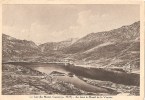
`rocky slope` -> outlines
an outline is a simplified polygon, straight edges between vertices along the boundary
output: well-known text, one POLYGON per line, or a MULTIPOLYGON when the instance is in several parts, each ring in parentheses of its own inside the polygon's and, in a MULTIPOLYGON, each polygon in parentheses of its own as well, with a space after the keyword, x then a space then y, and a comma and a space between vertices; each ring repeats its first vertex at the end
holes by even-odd
POLYGON ((39 45, 39 47, 40 47, 42 52, 56 51, 58 51, 62 50, 62 49, 67 47, 74 43, 76 40, 77 42, 77 38, 72 38, 64 41, 58 42, 50 42, 39 45))
POLYGON ((74 54, 73 57, 78 60, 89 63, 93 63, 96 65, 100 66, 119 67, 128 66, 135 67, 139 68, 140 48, 139 36, 140 30, 140 23, 138 22, 133 23, 133 24, 109 31, 88 34, 88 35, 80 39, 76 42, 64 50, 68 54, 74 54))
POLYGON ((29 58, 33 58, 34 56, 38 56, 37 55, 40 51, 39 47, 33 42, 31 41, 24 40, 20 40, 4 34, 2 34, 2 53, 3 61, 7 61, 10 60, 15 61, 13 60, 19 61, 19 60, 27 58, 27 59, 29 58))
POLYGON ((77 38, 72 38, 64 41, 58 42, 50 42, 39 45, 39 49, 40 48, 42 53, 40 53, 44 56, 50 56, 54 55, 52 56, 56 55, 63 54, 62 50, 73 44, 76 40, 77 42, 77 38))
POLYGON ((3 35, 2 39, 3 53, 3 60, 5 61, 8 59, 15 60, 13 59, 19 58, 18 60, 25 58, 26 60, 31 59, 30 58, 35 60, 32 61, 42 61, 40 62, 47 61, 53 61, 51 60, 58 61, 63 59, 66 57, 72 57, 75 61, 77 63, 93 64, 96 66, 116 67, 131 66, 137 68, 139 68, 140 48, 140 39, 139 35, 140 31, 140 22, 136 22, 130 25, 120 27, 120 28, 108 31, 101 32, 88 34, 88 35, 79 39, 70 39, 65 41, 57 42, 50 42, 42 44, 38 46, 33 42, 31 41, 23 40, 19 40, 4 34, 3 35))
POLYGON ((18 66, 6 64, 4 64, 2 70, 2 94, 5 95, 49 95, 47 94, 52 95, 50 94, 56 95, 54 94, 61 95, 80 95, 84 94, 85 95, 90 94, 90 93, 77 88, 73 85, 72 84, 61 81, 60 81, 49 76, 45 77, 47 76, 45 74, 32 69, 27 67, 22 66, 18 66))
POLYGON ((136 22, 131 25, 125 26, 120 27, 122 28, 114 29, 115 30, 101 32, 88 34, 88 35, 80 39, 76 42, 70 46, 65 50, 67 54, 68 53, 72 53, 83 52, 92 48, 100 45, 101 44, 110 42, 113 43, 127 42, 137 39, 139 36, 140 26, 139 22, 136 22))

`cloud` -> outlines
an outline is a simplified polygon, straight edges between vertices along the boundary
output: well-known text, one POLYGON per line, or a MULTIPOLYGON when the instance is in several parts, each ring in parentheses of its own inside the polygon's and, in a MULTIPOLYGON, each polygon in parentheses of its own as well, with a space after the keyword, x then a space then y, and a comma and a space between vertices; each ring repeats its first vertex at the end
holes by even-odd
POLYGON ((37 43, 42 43, 56 41, 61 41, 70 38, 82 37, 90 33, 95 32, 105 31, 120 27, 123 25, 131 24, 132 23, 139 20, 139 6, 135 5, 95 5, 97 4, 85 5, 55 5, 51 4, 53 5, 7 5, 3 6, 3 33, 7 34, 14 37, 21 39, 31 40, 37 43))

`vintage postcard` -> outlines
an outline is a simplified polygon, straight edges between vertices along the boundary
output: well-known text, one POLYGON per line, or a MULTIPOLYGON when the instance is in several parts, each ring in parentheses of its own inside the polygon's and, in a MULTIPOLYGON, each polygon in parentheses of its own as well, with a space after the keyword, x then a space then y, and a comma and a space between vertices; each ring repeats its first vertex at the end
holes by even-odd
POLYGON ((58 100, 62 99, 66 100, 71 99, 86 99, 103 100, 110 99, 117 100, 121 99, 128 100, 143 100, 144 96, 144 13, 144 2, 139 0, 109 1, 106 0, 102 1, 87 0, 83 1, 62 0, 62 1, 57 0, 51 1, 37 1, 33 0, 29 1, 6 0, 1 2, 1 78, 1 93, 0 100, 14 100, 19 99, 23 100, 42 99, 58 100))

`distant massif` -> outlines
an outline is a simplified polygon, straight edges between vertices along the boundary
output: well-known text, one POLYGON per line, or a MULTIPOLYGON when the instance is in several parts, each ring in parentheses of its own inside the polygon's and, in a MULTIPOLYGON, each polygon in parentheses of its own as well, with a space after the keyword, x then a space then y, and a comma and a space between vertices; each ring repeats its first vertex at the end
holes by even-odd
POLYGON ((140 23, 139 21, 129 25, 120 27, 120 28, 107 31, 99 32, 95 33, 91 33, 79 39, 73 38, 69 39, 65 41, 57 42, 48 42, 40 45, 36 45, 34 42, 30 41, 17 39, 13 37, 9 36, 4 33, 2 35, 2 58, 3 62, 13 61, 17 61, 17 62, 21 61, 36 62, 59 62, 63 61, 64 58, 70 58, 74 60, 74 63, 84 65, 94 65, 97 67, 125 67, 130 66, 136 69, 139 69, 140 63, 139 64, 140 58, 140 23))

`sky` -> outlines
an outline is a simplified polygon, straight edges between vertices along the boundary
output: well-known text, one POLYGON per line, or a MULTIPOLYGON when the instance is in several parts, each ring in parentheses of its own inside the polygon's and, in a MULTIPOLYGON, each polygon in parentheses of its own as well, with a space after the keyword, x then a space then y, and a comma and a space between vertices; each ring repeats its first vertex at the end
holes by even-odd
POLYGON ((41 44, 47 42, 56 42, 61 41, 72 38, 80 38, 90 33, 95 32, 108 31, 113 29, 118 28, 124 25, 128 25, 140 20, 139 7, 139 5, 127 4, 122 5, 118 4, 111 5, 111 4, 106 5, 96 4, 33 4, 35 5, 27 4, 17 5, 12 4, 2 5, 2 31, 3 33, 19 39, 31 40, 37 44, 41 44))

